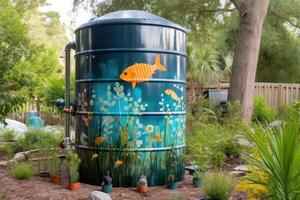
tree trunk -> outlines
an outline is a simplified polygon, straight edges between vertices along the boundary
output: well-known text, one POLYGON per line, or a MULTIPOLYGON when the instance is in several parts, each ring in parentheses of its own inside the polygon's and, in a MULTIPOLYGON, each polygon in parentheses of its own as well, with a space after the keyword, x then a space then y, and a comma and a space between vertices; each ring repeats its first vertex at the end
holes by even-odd
POLYGON ((232 69, 232 73, 231 82, 229 90, 229 101, 235 103, 233 102, 240 101, 242 108, 242 118, 249 122, 251 121, 253 109, 254 87, 257 64, 258 60, 261 36, 263 24, 268 8, 269 0, 231 0, 237 9, 239 13, 238 35, 236 45, 232 69))

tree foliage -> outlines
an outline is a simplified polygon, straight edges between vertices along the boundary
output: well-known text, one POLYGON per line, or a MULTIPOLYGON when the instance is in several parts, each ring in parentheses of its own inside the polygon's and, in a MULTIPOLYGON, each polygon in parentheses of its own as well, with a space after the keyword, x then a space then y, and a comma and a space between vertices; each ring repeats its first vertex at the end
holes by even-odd
POLYGON ((64 30, 59 20, 58 14, 53 12, 43 13, 38 12, 37 8, 45 2, 44 0, 2 0, 0 3, 0 88, 0 121, 4 121, 5 117, 11 112, 18 110, 28 98, 39 96, 43 98, 45 89, 49 86, 49 77, 56 75, 60 77, 61 68, 59 60, 59 52, 65 42, 64 30))

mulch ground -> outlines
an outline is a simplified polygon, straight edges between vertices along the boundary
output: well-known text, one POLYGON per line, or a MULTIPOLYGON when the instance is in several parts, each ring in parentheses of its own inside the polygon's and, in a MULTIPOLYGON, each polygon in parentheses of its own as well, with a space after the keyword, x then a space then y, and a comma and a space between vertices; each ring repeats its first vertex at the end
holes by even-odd
MULTIPOLYGON (((16 180, 12 178, 7 169, 0 169, 0 192, 5 195, 7 200, 76 200, 85 200, 88 196, 90 192, 101 189, 100 187, 81 183, 81 189, 77 191, 71 191, 67 189, 67 181, 63 182, 62 185, 57 185, 50 183, 49 178, 42 178, 38 176, 34 176, 28 180, 16 180)), ((196 188, 191 185, 192 180, 192 176, 186 175, 184 180, 178 184, 178 190, 173 190, 167 189, 165 186, 151 187, 148 193, 144 194, 137 193, 134 188, 114 188, 110 195, 113 200, 166 200, 172 198, 170 197, 178 196, 182 197, 187 200, 199 200, 203 193, 201 188, 196 188)))

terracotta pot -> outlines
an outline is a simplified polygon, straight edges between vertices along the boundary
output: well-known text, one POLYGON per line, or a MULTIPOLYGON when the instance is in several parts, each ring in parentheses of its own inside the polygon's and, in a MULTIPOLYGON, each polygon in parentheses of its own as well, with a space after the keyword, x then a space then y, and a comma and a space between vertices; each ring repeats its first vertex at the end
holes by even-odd
POLYGON ((61 184, 61 177, 59 176, 52 176, 51 178, 51 182, 55 184, 61 184))
POLYGON ((138 192, 143 193, 149 192, 148 191, 148 187, 146 186, 138 186, 137 189, 138 192))
POLYGON ((73 191, 76 190, 80 189, 80 183, 78 182, 74 183, 69 183, 69 189, 73 191))

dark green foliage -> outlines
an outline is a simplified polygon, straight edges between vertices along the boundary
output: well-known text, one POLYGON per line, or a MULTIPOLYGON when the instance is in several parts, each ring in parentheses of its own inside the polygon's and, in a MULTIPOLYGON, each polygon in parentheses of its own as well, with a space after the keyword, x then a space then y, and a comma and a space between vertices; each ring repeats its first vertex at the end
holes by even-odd
POLYGON ((189 110, 194 110, 187 115, 187 147, 188 155, 187 157, 189 162, 195 161, 195 164, 205 171, 209 168, 219 168, 223 166, 229 158, 240 157, 243 152, 247 151, 248 147, 244 146, 239 142, 242 140, 247 141, 244 128, 241 126, 242 122, 239 113, 239 105, 233 104, 237 106, 229 105, 228 108, 232 114, 229 116, 215 115, 215 112, 206 108, 208 103, 207 100, 189 105, 189 110))
POLYGON ((277 116, 277 112, 274 110, 268 107, 267 104, 266 104, 263 96, 257 96, 256 98, 255 96, 254 103, 253 120, 259 122, 270 122, 274 120, 275 120, 276 116, 277 116))
POLYGON ((27 179, 33 176, 33 170, 32 166, 28 163, 18 163, 20 164, 16 164, 11 170, 11 173, 14 178, 19 180, 26 179, 27 179))

